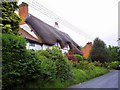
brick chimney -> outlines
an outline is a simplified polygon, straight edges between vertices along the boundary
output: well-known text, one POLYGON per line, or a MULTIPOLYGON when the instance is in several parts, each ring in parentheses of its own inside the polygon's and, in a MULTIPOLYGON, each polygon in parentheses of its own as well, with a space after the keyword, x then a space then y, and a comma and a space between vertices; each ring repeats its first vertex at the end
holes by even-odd
POLYGON ((88 59, 88 57, 89 57, 92 46, 92 42, 88 42, 82 49, 83 55, 84 58, 88 59))
POLYGON ((28 4, 24 2, 21 2, 23 3, 19 5, 19 16, 21 17, 22 21, 21 20, 20 24, 25 24, 25 22, 24 22, 28 14, 28 4))

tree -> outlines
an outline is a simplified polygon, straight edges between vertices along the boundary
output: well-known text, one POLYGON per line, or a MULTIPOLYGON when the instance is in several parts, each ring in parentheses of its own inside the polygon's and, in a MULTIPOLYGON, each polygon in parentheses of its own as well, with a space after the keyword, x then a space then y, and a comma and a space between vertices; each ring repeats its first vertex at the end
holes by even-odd
POLYGON ((99 61, 103 63, 103 62, 110 61, 110 53, 107 48, 106 44, 103 42, 105 41, 103 41, 98 38, 97 37, 94 41, 92 49, 90 55, 90 59, 91 57, 92 61, 99 61))
POLYGON ((120 52, 118 52, 119 47, 115 46, 111 46, 109 45, 108 49, 110 52, 111 56, 111 60, 114 61, 120 61, 120 52))
POLYGON ((0 20, 2 21, 2 25, 1 23, 0 25, 2 28, 2 33, 5 33, 12 34, 10 33, 14 34, 18 34, 20 19, 20 18, 15 12, 16 9, 17 11, 18 7, 17 2, 4 2, 0 3, 2 6, 2 16, 0 16, 0 20))

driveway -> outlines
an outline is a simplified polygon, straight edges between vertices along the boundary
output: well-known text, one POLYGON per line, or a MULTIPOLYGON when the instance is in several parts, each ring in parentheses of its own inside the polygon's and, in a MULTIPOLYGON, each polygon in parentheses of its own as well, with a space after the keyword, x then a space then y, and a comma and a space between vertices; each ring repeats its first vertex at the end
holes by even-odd
MULTIPOLYGON (((90 90, 99 90, 97 89, 92 89, 95 88, 104 88, 105 89, 106 87, 106 90, 110 90, 108 89, 112 90, 110 88, 115 88, 113 90, 119 90, 116 88, 120 87, 120 71, 116 70, 113 70, 108 73, 104 75, 93 79, 83 83, 80 83, 80 84, 69 87, 68 90, 71 89, 78 88, 93 88, 90 90), (118 77, 119 79, 119 84, 118 81, 118 77), (119 75, 118 73, 119 71, 119 75)), ((81 90, 83 89, 79 89, 81 90)))

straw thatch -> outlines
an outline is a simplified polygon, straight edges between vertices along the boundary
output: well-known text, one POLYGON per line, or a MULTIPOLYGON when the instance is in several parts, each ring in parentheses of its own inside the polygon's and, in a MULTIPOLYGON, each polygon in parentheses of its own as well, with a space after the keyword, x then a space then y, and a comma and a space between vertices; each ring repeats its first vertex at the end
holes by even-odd
POLYGON ((26 19, 25 21, 35 33, 38 37, 41 41, 42 39, 42 43, 48 45, 52 46, 53 45, 57 43, 58 41, 60 44, 61 48, 63 48, 67 45, 69 45, 71 50, 73 50, 74 53, 81 54, 82 56, 82 52, 79 50, 79 46, 73 41, 69 35, 61 31, 60 31, 53 27, 40 20, 32 15, 29 15, 26 19))

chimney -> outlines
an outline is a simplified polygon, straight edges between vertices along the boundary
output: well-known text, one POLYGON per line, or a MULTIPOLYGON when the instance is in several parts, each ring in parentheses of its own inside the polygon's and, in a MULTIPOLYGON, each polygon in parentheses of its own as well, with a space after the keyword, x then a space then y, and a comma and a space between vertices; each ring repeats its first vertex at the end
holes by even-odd
POLYGON ((92 42, 88 42, 87 45, 92 45, 92 42))
POLYGON ((28 4, 24 2, 21 2, 23 3, 19 5, 19 16, 21 17, 22 21, 21 20, 20 24, 25 24, 25 22, 24 22, 28 14, 28 4))
POLYGON ((59 27, 58 22, 55 22, 55 23, 54 27, 58 29, 59 27))
POLYGON ((86 60, 87 58, 88 60, 88 58, 90 54, 90 52, 92 48, 92 42, 89 42, 82 48, 83 56, 86 60))

